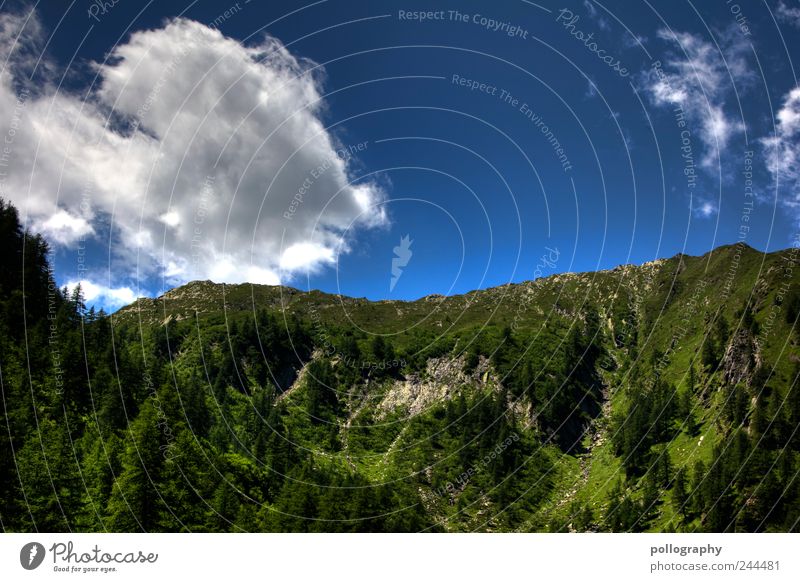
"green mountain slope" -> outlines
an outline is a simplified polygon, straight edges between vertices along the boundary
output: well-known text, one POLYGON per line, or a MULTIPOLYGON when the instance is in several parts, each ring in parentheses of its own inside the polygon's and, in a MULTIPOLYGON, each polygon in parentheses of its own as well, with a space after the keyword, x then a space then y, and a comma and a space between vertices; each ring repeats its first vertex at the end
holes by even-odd
POLYGON ((17 273, 23 251, 35 254, 25 293, 37 292, 38 309, 23 308, 20 276, 0 288, 2 339, 3 434, 0 494, 9 501, 0 511, 5 530, 182 531, 794 531, 800 516, 797 482, 800 414, 796 322, 800 307, 800 271, 796 271, 797 248, 766 255, 744 245, 724 246, 702 257, 683 256, 595 273, 567 274, 450 297, 430 296, 413 302, 371 301, 281 287, 192 282, 155 299, 142 299, 110 316, 86 311, 79 294, 69 295, 50 286, 43 241, 26 251, 13 208, 2 207, 10 247, 21 250, 1 268, 17 273))

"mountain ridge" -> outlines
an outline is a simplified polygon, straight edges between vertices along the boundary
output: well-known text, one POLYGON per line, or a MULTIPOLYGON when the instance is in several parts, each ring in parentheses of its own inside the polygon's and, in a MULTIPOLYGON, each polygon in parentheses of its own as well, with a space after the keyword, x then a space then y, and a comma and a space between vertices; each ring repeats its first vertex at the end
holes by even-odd
POLYGON ((175 287, 154 298, 142 297, 110 314, 113 319, 125 318, 131 313, 143 308, 152 309, 154 305, 182 298, 182 294, 191 290, 200 289, 222 295, 231 295, 246 289, 262 291, 288 298, 300 294, 311 297, 322 297, 327 299, 372 304, 407 305, 434 300, 448 300, 459 299, 483 293, 490 293, 505 289, 543 284, 565 278, 608 274, 640 269, 650 269, 660 267, 667 263, 685 258, 692 260, 710 260, 721 253, 730 252, 737 248, 742 248, 745 253, 767 256, 776 256, 792 251, 792 247, 769 252, 762 252, 742 242, 718 246, 702 255, 691 255, 679 253, 667 258, 658 258, 639 264, 623 263, 611 268, 591 271, 567 271, 533 279, 487 287, 450 295, 430 294, 412 300, 402 299, 374 299, 327 292, 319 289, 305 290, 286 285, 275 285, 251 283, 217 283, 211 280, 195 280, 175 287))

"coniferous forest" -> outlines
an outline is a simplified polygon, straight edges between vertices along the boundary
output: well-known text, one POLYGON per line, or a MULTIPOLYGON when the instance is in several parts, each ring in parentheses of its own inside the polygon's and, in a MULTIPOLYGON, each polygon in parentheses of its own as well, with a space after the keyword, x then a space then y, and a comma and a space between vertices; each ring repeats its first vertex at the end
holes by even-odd
POLYGON ((473 531, 647 531, 714 532, 797 531, 800 526, 800 398, 797 318, 800 313, 800 275, 795 248, 765 255, 741 244, 720 248, 702 257, 683 256, 595 273, 567 274, 450 297, 430 296, 413 302, 369 301, 283 287, 195 282, 108 314, 86 306, 80 287, 68 290, 57 287, 45 239, 22 228, 16 208, 3 201, 0 210, 0 382, 0 523, 4 531, 211 531, 340 532, 473 531))

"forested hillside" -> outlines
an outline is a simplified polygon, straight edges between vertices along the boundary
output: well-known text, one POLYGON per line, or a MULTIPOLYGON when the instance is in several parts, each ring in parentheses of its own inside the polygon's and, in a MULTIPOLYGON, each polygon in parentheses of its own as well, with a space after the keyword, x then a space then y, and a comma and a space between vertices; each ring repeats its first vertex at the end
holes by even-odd
POLYGON ((682 256, 595 273, 567 274, 450 297, 430 296, 414 302, 370 301, 280 287, 193 282, 155 299, 141 299, 111 316, 86 308, 80 290, 59 290, 49 267, 45 240, 23 230, 15 208, 0 204, 0 375, 0 524, 5 531, 793 531, 800 529, 800 399, 797 318, 800 313, 800 273, 797 248, 765 255, 742 244, 717 249, 703 257, 682 256))

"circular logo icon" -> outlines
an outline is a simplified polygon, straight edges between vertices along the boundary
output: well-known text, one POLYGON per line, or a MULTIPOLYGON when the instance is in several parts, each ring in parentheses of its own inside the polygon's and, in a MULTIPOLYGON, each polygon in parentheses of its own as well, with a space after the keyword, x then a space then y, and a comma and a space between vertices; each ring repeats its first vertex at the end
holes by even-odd
POLYGON ((23 568, 27 570, 33 570, 40 566, 45 557, 45 549, 43 545, 37 542, 30 542, 23 546, 20 552, 20 562, 23 568))

